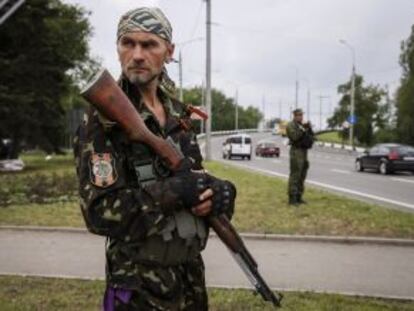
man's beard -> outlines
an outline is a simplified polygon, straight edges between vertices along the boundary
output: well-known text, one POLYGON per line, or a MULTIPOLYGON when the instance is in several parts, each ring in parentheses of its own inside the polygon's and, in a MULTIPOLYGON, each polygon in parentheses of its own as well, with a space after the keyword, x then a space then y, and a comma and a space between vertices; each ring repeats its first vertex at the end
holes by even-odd
POLYGON ((130 83, 138 87, 144 87, 146 86, 159 77, 161 73, 154 73, 152 72, 144 74, 139 74, 132 72, 133 73, 130 72, 126 74, 126 75, 130 83))

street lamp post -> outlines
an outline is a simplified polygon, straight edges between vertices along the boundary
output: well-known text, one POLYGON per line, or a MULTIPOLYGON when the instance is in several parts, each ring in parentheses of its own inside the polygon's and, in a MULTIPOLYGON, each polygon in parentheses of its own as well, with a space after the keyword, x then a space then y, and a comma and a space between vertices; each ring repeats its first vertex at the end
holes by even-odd
POLYGON ((206 111, 209 117, 206 121, 206 137, 205 152, 206 160, 211 160, 211 117, 212 119, 211 110, 212 101, 211 94, 211 0, 206 0, 206 99, 206 111))
POLYGON ((351 97, 350 118, 350 123, 349 140, 352 147, 353 149, 354 147, 354 124, 356 120, 355 115, 355 81, 356 77, 355 62, 356 57, 355 56, 355 51, 354 47, 344 40, 340 40, 340 42, 344 45, 349 48, 352 54, 352 66, 351 87, 351 97))
POLYGON ((183 102, 184 98, 183 97, 183 76, 182 59, 182 54, 180 49, 179 54, 179 82, 180 86, 179 93, 179 98, 180 102, 183 102))
POLYGON ((180 47, 178 61, 176 60, 173 61, 176 63, 178 63, 179 69, 179 99, 182 103, 183 101, 183 62, 182 51, 183 47, 187 45, 195 42, 204 40, 204 38, 200 37, 199 37, 186 41, 175 44, 179 47, 180 47))

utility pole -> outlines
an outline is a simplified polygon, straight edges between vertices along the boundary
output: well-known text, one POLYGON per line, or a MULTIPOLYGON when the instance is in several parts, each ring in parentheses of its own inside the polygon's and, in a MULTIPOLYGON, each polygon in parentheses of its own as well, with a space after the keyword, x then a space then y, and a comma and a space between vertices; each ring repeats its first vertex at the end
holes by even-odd
MULTIPOLYGON (((201 105, 204 110, 206 106, 205 103, 205 88, 204 79, 202 80, 201 93, 201 105)), ((201 127, 200 132, 203 133, 205 132, 205 121, 203 118, 201 121, 201 127)))
POLYGON ((296 72, 295 78, 296 76, 295 83, 295 109, 299 108, 298 107, 299 97, 299 73, 298 68, 295 68, 296 72))
POLYGON ((183 102, 183 68, 182 64, 183 60, 182 59, 182 54, 180 49, 179 54, 179 62, 178 60, 179 66, 179 85, 180 83, 179 98, 180 102, 183 102))
POLYGON ((320 101, 319 114, 319 130, 322 130, 322 109, 323 99, 329 98, 329 96, 325 96, 319 95, 321 96, 318 96, 320 101))
POLYGON ((355 113, 355 89, 356 71, 355 66, 356 60, 355 51, 354 47, 344 40, 340 40, 340 43, 344 45, 349 48, 352 54, 352 67, 351 88, 351 103, 350 112, 350 122, 349 140, 351 145, 353 149, 355 149, 354 142, 354 123, 356 122, 355 113))
POLYGON ((307 108, 306 112, 307 116, 307 120, 310 120, 310 111, 311 97, 311 93, 309 83, 308 81, 307 97, 307 108))
POLYGON ((205 152, 206 160, 211 160, 211 121, 212 117, 211 110, 212 112, 211 105, 212 105, 211 98, 211 0, 206 0, 206 111, 208 115, 208 119, 206 121, 206 143, 205 148, 206 148, 205 152))
POLYGON ((263 93, 262 101, 262 105, 263 121, 263 130, 264 130, 266 126, 265 121, 265 117, 266 105, 266 101, 265 96, 263 93))
POLYGON ((282 102, 283 101, 279 100, 279 119, 282 120, 282 102))
POLYGON ((238 112, 238 89, 236 89, 235 98, 235 129, 237 132, 238 128, 238 121, 239 117, 238 112))
POLYGON ((355 63, 353 63, 352 72, 351 92, 351 112, 350 110, 351 122, 349 136, 350 143, 353 149, 355 148, 354 143, 354 125, 356 120, 355 115, 355 80, 356 76, 355 69, 355 63))

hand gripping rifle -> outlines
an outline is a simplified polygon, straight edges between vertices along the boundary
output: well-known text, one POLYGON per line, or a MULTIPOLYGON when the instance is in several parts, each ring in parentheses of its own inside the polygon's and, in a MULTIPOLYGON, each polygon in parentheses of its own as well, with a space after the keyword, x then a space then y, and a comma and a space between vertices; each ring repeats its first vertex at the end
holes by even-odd
MULTIPOLYGON (((103 69, 96 74, 82 92, 82 96, 99 111, 109 119, 117 123, 126 133, 130 140, 147 144, 157 153, 170 168, 173 171, 179 168, 182 160, 182 156, 171 143, 161 137, 155 135, 147 128, 143 120, 133 105, 106 69, 103 69)), ((208 216, 207 219, 209 224, 213 229, 221 240, 227 247, 249 280, 265 301, 272 302, 274 306, 278 307, 282 298, 281 294, 274 294, 261 276, 258 271, 258 266, 254 259, 244 244, 241 238, 226 216, 224 214, 217 216, 208 216)))

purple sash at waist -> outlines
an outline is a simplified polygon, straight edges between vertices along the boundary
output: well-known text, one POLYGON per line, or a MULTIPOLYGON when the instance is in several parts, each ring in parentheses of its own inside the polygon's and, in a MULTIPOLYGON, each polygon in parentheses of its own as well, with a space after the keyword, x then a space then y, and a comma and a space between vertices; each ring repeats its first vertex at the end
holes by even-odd
POLYGON ((102 311, 115 311, 115 300, 118 299, 123 303, 127 304, 130 300, 132 295, 132 291, 130 290, 123 289, 119 288, 107 287, 104 298, 103 307, 102 311))

